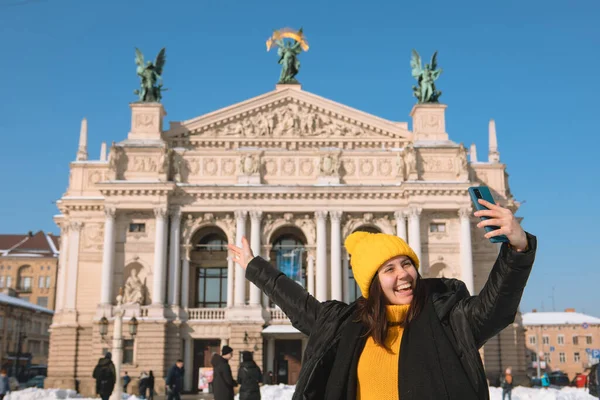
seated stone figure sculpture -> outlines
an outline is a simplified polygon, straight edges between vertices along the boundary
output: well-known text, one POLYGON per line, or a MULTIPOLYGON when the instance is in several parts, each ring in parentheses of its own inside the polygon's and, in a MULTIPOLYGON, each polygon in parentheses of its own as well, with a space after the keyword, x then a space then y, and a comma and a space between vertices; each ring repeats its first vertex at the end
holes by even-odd
POLYGON ((124 303, 137 303, 143 306, 145 295, 145 288, 143 283, 138 276, 138 272, 136 269, 132 269, 130 275, 127 280, 125 284, 124 297, 124 303))

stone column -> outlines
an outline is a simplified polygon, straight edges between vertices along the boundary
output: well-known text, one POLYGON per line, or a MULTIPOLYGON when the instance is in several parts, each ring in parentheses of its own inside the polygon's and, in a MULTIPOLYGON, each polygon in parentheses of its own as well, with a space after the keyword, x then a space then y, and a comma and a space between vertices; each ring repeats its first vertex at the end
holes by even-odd
POLYGON ((74 311, 76 307, 76 293, 78 273, 79 244, 80 240, 80 235, 83 224, 82 222, 75 221, 70 223, 69 230, 69 254, 67 278, 67 292, 65 308, 70 311, 74 311))
POLYGON ((184 390, 188 392, 192 390, 193 372, 193 338, 185 338, 184 341, 184 390))
POLYGON ((307 256, 307 290, 311 295, 315 296, 315 261, 314 250, 309 250, 307 256))
POLYGON ((405 211, 395 211, 394 215, 396 222, 397 232, 397 236, 399 237, 405 241, 407 241, 406 219, 406 216, 405 211))
POLYGON ((227 259, 228 264, 227 281, 227 307, 232 307, 234 304, 234 285, 235 263, 233 260, 232 256, 228 256, 227 259))
POLYGON ((184 252, 182 259, 182 281, 181 306, 185 308, 190 308, 189 300, 190 294, 189 290, 190 286, 189 284, 190 280, 190 257, 191 245, 187 244, 183 246, 184 252))
POLYGON ((267 340, 266 366, 265 371, 263 371, 264 376, 268 377, 268 372, 271 371, 273 372, 273 377, 276 377, 276 371, 273 370, 274 366, 275 350, 275 339, 271 337, 270 336, 267 340))
POLYGON ((171 210, 170 242, 169 267, 169 304, 173 306, 179 306, 181 274, 180 265, 180 235, 181 215, 180 210, 178 207, 171 210))
MULTIPOLYGON (((245 272, 243 268, 236 264, 235 271, 235 298, 234 302, 236 306, 240 306, 245 305, 246 287, 245 276, 245 272)), ((242 247, 242 238, 245 234, 246 228, 246 220, 248 211, 244 210, 235 210, 236 226, 236 244, 238 247, 242 247)))
POLYGON ((101 283, 101 297, 100 301, 101 305, 111 305, 114 270, 115 240, 115 225, 116 209, 113 207, 105 207, 104 239, 103 248, 102 280, 101 283))
POLYGON ((316 211, 315 215, 317 219, 317 237, 316 260, 316 296, 319 301, 323 301, 327 300, 327 250, 326 225, 327 211, 316 211))
MULTIPOLYGON (((408 213, 409 217, 409 227, 408 244, 413 250, 421 262, 421 246, 420 223, 420 217, 422 210, 421 208, 411 208, 408 213)), ((425 266, 421 264, 421 273, 425 273, 425 266)))
POLYGON ((340 223, 342 212, 337 210, 335 211, 330 211, 331 227, 331 299, 334 300, 342 301, 343 297, 342 285, 343 285, 342 279, 341 260, 341 228, 340 223))
MULTIPOLYGON (((253 254, 260 255, 261 247, 261 225, 262 211, 258 210, 254 210, 250 212, 251 222, 251 247, 253 254)), ((251 283, 250 284, 250 306, 260 306, 261 302, 261 291, 258 287, 251 283)))
POLYGON ((346 304, 350 302, 349 297, 350 293, 349 280, 349 257, 348 253, 344 250, 342 256, 342 276, 344 292, 343 300, 346 304))
POLYGON ((155 247, 154 258, 153 284, 152 303, 154 305, 163 305, 165 301, 165 289, 166 267, 166 251, 165 244, 167 236, 167 223, 166 225, 167 208, 163 206, 154 209, 156 220, 155 247))
POLYGON ((475 295, 474 290, 473 263, 470 218, 471 210, 467 207, 459 209, 458 213, 460 221, 461 236, 460 241, 461 274, 461 279, 465 284, 471 295, 475 295))
POLYGON ((62 311, 64 304, 67 270, 68 263, 69 245, 68 241, 69 235, 69 224, 63 222, 61 225, 60 249, 59 260, 59 267, 56 294, 56 299, 55 310, 58 312, 62 311))

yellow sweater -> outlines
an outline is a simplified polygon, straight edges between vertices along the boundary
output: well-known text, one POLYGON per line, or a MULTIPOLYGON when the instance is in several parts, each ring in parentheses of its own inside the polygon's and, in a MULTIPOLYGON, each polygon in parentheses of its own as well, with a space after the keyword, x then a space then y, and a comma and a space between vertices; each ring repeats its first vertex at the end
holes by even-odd
MULTIPOLYGON (((380 346, 375 343, 372 337, 368 338, 364 348, 359 359, 357 371, 357 400, 398 400, 398 370, 400 346, 403 332, 403 328, 398 325, 389 327, 385 343, 391 352, 380 346)), ((400 322, 405 320, 410 305, 392 305, 386 307, 387 317, 389 322, 400 322)))

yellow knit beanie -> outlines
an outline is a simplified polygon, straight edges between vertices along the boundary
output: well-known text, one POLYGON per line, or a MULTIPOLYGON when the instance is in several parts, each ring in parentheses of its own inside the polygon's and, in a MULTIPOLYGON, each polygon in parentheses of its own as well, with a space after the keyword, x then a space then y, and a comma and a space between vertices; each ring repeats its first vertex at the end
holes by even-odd
POLYGON ((398 256, 408 256, 413 262, 416 268, 419 269, 419 259, 415 253, 404 240, 396 236, 382 233, 372 233, 357 231, 348 236, 345 241, 345 247, 351 258, 351 265, 354 277, 362 293, 363 297, 368 298, 369 287, 379 268, 387 261, 398 256))

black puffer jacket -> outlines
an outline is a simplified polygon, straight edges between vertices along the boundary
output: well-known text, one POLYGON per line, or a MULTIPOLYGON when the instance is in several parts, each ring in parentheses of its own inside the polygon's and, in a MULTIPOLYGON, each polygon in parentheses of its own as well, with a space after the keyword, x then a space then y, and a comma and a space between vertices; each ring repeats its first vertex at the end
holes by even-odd
POLYGON ((116 374, 114 365, 110 358, 100 358, 98 363, 94 369, 93 373, 93 377, 96 381, 96 393, 100 395, 107 396, 111 395, 113 391, 116 380, 116 374))
POLYGON ((233 388, 238 384, 233 378, 230 366, 227 360, 218 354, 214 354, 211 359, 211 363, 213 367, 213 392, 215 400, 233 400, 234 396, 234 392, 233 388))
POLYGON ((237 381, 240 386, 239 395, 239 400, 260 400, 261 396, 259 383, 261 383, 263 378, 261 371, 257 364, 252 360, 247 361, 243 361, 240 366, 238 373, 238 377, 237 381))
MULTIPOLYGON (((452 279, 423 279, 429 293, 427 304, 419 317, 405 329, 401 344, 399 366, 399 398, 403 400, 444 399, 490 399, 482 362, 478 350, 489 339, 513 322, 534 260, 537 244, 535 236, 527 234, 528 250, 519 254, 504 243, 486 284, 478 296, 470 296, 463 282, 452 279)), ((294 327, 309 337, 293 400, 323 399, 328 400, 354 399, 356 391, 356 366, 366 339, 361 337, 364 328, 352 318, 357 307, 336 301, 319 302, 301 287, 259 256, 249 263, 245 276, 270 297, 289 317, 294 327), (354 350, 337 352, 338 348, 354 350)))

